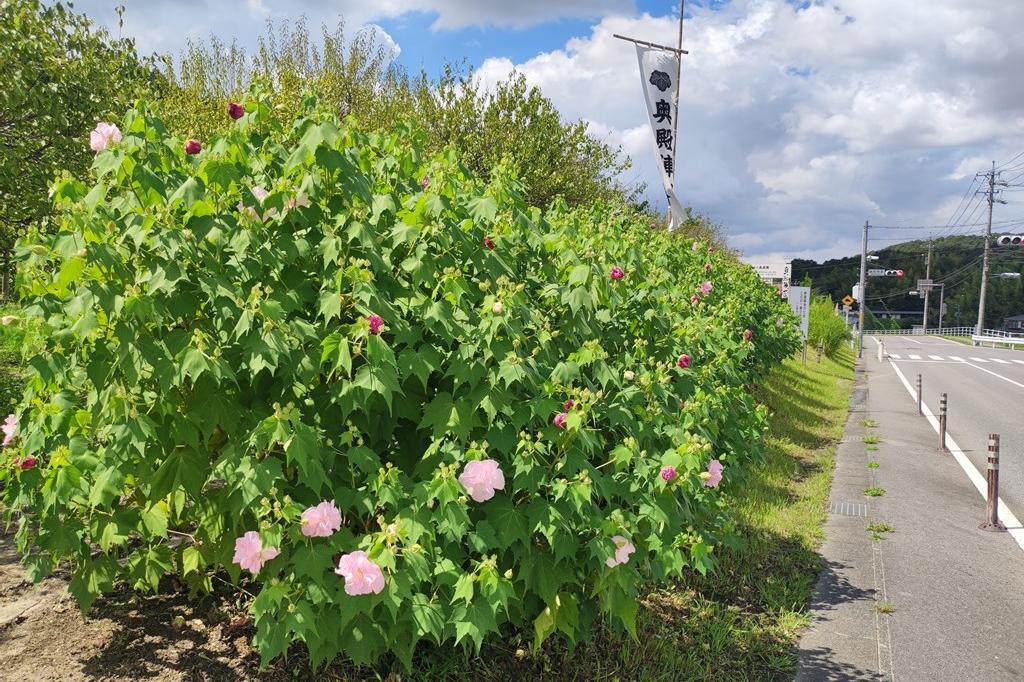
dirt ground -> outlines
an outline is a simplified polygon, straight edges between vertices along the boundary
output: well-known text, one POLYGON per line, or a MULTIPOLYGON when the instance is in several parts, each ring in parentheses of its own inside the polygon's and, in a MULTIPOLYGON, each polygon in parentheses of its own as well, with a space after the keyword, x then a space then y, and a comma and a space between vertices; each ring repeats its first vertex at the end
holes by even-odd
POLYGON ((25 577, 10 535, 0 535, 0 680, 14 682, 60 682, 149 680, 157 681, 282 680, 309 679, 309 668, 283 664, 259 674, 258 655, 247 643, 252 634, 246 619, 212 597, 191 604, 183 594, 142 598, 123 591, 98 600, 86 620, 82 616, 73 597, 66 590, 66 578, 55 574, 34 587, 25 577))

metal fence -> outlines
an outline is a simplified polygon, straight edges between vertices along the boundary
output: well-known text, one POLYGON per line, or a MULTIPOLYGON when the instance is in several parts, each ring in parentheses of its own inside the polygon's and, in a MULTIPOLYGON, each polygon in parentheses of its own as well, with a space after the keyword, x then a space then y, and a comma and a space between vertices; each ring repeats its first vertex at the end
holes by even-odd
MULTIPOLYGON (((969 337, 974 335, 975 331, 974 327, 954 327, 944 328, 915 329, 883 330, 865 330, 865 335, 878 336, 892 335, 897 336, 921 336, 926 335, 949 336, 962 336, 969 337)), ((981 335, 990 338, 1024 339, 1024 334, 1009 332, 1002 330, 985 329, 981 335)))

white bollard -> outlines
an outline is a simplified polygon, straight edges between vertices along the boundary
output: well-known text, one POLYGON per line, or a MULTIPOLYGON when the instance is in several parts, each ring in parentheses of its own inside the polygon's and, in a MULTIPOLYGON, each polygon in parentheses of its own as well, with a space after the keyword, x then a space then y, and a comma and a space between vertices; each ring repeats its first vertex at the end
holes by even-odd
POLYGON ((879 341, 877 349, 877 358, 879 362, 883 362, 884 348, 884 344, 879 341))

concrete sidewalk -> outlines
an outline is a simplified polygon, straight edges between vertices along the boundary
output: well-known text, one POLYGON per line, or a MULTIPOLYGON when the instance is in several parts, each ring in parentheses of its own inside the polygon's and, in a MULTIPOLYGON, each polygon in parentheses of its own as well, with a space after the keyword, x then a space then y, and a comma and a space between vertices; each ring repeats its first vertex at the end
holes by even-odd
MULTIPOLYGON (((835 680, 1024 680, 1024 552, 1007 534, 979 531, 985 510, 984 501, 950 454, 938 452, 938 436, 924 417, 917 416, 916 405, 889 363, 860 362, 846 432, 838 450, 825 543, 821 551, 826 565, 817 583, 812 608, 814 623, 800 642, 798 681, 835 680), (866 527, 873 522, 890 524, 896 530, 875 541, 866 527), (867 451, 863 438, 868 433, 882 438, 877 451, 867 451), (869 487, 884 488, 885 496, 870 498, 862 492, 869 487), (879 605, 891 605, 892 613, 881 613, 879 605), (880 464, 876 470, 866 467, 872 459, 880 464), (865 426, 865 419, 878 423, 876 427, 865 426)), ((961 447, 986 447, 982 444, 960 442, 961 447)))

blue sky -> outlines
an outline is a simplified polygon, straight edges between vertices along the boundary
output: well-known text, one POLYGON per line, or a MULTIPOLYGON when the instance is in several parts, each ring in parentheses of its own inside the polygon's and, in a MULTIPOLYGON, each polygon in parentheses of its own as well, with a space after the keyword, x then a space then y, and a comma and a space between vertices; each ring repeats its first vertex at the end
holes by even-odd
MULTIPOLYGON (((1024 88, 1019 87, 1019 64, 1024 63, 1024 44, 1016 35, 1024 24, 1024 3, 997 0, 759 0, 688 1, 680 112, 677 189, 680 199, 724 226, 731 245, 753 258, 831 257, 857 253, 862 223, 947 225, 976 171, 1024 152, 1024 88)), ((647 184, 651 201, 663 203, 632 47, 611 37, 617 32, 671 45, 676 40, 678 3, 645 0, 425 0, 119 0, 127 7, 124 30, 143 52, 179 53, 186 41, 214 35, 252 47, 268 20, 306 18, 313 27, 345 17, 349 31, 372 24, 383 42, 392 42, 401 65, 435 74, 445 61, 468 60, 487 86, 517 70, 552 99, 566 118, 586 120, 595 136, 622 149, 635 163, 622 180, 647 184)), ((115 0, 80 0, 74 5, 116 34, 115 0)), ((1000 206, 998 218, 1011 218, 1024 209, 1000 206)), ((933 231, 938 235, 976 230, 956 226, 933 231)))

